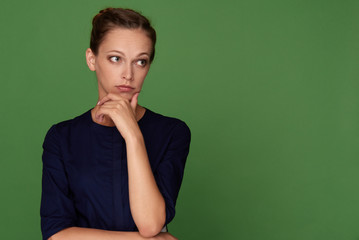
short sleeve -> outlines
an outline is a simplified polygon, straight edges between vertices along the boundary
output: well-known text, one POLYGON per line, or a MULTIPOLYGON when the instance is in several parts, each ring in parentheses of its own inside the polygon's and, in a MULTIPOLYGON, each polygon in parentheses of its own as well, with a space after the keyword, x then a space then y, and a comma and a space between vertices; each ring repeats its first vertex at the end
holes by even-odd
POLYGON ((76 215, 72 198, 69 190, 69 186, 63 161, 62 162, 59 140, 55 125, 51 127, 46 136, 43 145, 43 153, 42 157, 43 163, 42 188, 42 193, 40 213, 41 217, 41 227, 43 238, 43 240, 46 240, 54 234, 66 228, 73 226, 76 218, 76 215))
POLYGON ((181 121, 174 128, 171 135, 170 141, 165 152, 164 156, 154 174, 156 181, 160 191, 165 199, 166 207, 166 225, 174 218, 175 212, 175 206, 177 198, 180 188, 182 182, 184 171, 186 161, 189 151, 191 136, 190 131, 188 127, 185 123, 181 121))

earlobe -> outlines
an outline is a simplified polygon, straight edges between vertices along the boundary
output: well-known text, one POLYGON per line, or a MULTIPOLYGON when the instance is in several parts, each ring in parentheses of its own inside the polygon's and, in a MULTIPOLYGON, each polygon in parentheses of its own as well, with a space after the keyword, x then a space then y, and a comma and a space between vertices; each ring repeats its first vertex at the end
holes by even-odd
POLYGON ((86 51, 86 61, 88 66, 91 71, 95 71, 96 70, 95 67, 95 56, 91 49, 89 47, 86 51))

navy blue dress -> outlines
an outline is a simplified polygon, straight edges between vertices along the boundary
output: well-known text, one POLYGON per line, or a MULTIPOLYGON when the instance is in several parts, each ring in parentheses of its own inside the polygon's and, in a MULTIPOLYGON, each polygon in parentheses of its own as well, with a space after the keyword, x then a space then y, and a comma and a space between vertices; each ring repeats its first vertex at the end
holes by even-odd
MULTIPOLYGON (((116 127, 109 127, 100 125, 92 121, 91 110, 73 119, 56 124, 49 129, 43 144, 43 164, 41 212, 41 227, 44 240, 63 229, 75 226, 108 230, 127 231, 138 231, 130 213, 128 185, 127 159, 125 142, 116 127)), ((186 159, 189 151, 190 139, 190 131, 188 127, 183 121, 173 118, 163 116, 146 109, 145 113, 138 123, 143 135, 151 167, 159 189, 165 199, 166 207, 166 225, 172 220, 175 214, 175 206, 183 175, 186 159)))

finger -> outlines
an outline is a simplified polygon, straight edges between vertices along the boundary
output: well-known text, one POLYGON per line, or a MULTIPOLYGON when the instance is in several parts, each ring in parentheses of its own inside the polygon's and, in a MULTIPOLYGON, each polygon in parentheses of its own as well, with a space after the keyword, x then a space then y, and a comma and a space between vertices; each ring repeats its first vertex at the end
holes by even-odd
POLYGON ((104 114, 99 112, 96 112, 95 115, 95 119, 101 122, 103 119, 104 118, 104 114))
POLYGON ((120 110, 126 108, 126 105, 130 108, 128 100, 127 102, 123 101, 115 101, 109 100, 106 102, 102 103, 102 105, 98 107, 98 108, 95 114, 95 118, 99 120, 102 118, 103 119, 106 115, 110 117, 114 112, 114 110, 120 110))
POLYGON ((108 94, 104 97, 98 101, 97 105, 101 105, 108 101, 113 100, 121 100, 117 98, 119 97, 111 93, 110 93, 108 94))
POLYGON ((109 115, 109 111, 108 110, 110 109, 102 107, 98 109, 95 114, 95 118, 99 121, 105 120, 104 119, 105 115, 109 115))
POLYGON ((97 105, 101 105, 106 102, 110 100, 109 97, 105 96, 105 97, 98 101, 97 105))
POLYGON ((104 121, 104 115, 100 115, 99 121, 102 122, 104 121))
POLYGON ((102 114, 97 114, 99 115, 95 115, 95 117, 96 121, 101 122, 104 120, 104 115, 102 114))
POLYGON ((131 101, 130 103, 132 108, 135 112, 137 106, 139 93, 136 93, 132 96, 131 101))

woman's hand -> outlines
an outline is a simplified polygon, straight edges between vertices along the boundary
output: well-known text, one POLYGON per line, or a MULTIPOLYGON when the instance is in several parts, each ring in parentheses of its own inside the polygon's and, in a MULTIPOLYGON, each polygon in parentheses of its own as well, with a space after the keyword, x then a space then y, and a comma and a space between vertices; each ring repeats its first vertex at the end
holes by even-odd
POLYGON ((136 115, 136 110, 138 99, 139 93, 135 93, 130 100, 121 97, 115 94, 110 93, 100 100, 97 105, 99 106, 98 110, 95 113, 95 117, 98 122, 103 122, 106 116, 110 118, 114 123, 121 134, 125 140, 134 134, 138 134, 139 128, 137 124, 136 115))

